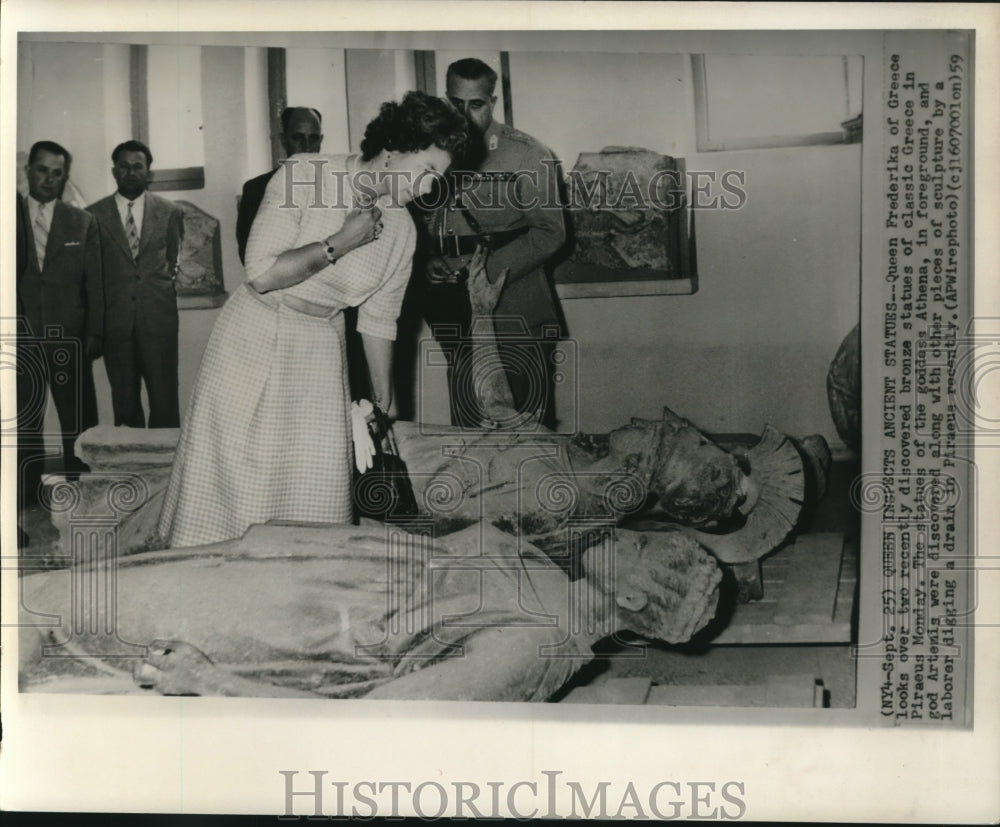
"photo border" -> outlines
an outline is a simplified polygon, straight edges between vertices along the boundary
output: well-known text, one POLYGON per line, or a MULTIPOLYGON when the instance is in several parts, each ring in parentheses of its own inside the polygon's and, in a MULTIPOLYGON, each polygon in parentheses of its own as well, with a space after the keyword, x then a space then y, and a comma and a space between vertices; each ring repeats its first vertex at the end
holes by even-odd
MULTIPOLYGON (((853 710, 668 709, 661 707, 577 707, 569 705, 337 702, 199 698, 73 697, 18 694, 16 668, 0 671, 4 743, 0 755, 0 808, 90 811, 280 814, 284 804, 282 771, 324 771, 344 781, 543 781, 542 770, 558 771, 590 788, 602 781, 648 788, 662 781, 745 784, 746 819, 986 821, 997 817, 998 733, 997 626, 977 628, 974 727, 964 730, 877 728, 853 710)), ((310 29, 360 31, 367 20, 402 28, 372 33, 372 41, 392 49, 409 30, 455 29, 538 30, 645 30, 694 53, 717 21, 729 29, 785 29, 745 38, 798 37, 803 49, 821 41, 840 54, 850 42, 865 45, 865 103, 881 93, 881 79, 867 64, 887 28, 976 28, 975 178, 983 182, 998 180, 995 134, 1000 134, 995 77, 1000 77, 997 6, 911 5, 835 8, 821 4, 721 4, 379 3, 357 4, 296 2, 293 16, 287 4, 255 5, 246 25, 261 33, 310 29), (847 24, 871 30, 842 31, 847 24)), ((16 38, 18 30, 227 30, 244 2, 184 2, 158 6, 110 1, 88 7, 60 2, 5 2, 0 87, 9 112, 15 96, 16 38)), ((988 186, 977 186, 974 219, 977 318, 1000 318, 996 293, 998 195, 988 186)), ((862 164, 863 210, 879 214, 877 128, 867 123, 862 164)), ((862 229, 862 291, 879 273, 883 230, 866 219, 862 229)), ((14 122, 6 118, 0 134, 0 184, 4 193, 14 192, 14 122)), ((978 503, 990 504, 998 473, 995 452, 977 451, 978 503)), ((3 548, 14 548, 13 474, 4 463, 3 548)), ((973 525, 981 550, 996 536, 996 516, 987 506, 973 525)), ((996 606, 1000 576, 980 578, 980 604, 996 606)), ((17 580, 4 576, 5 619, 17 604, 17 580)), ((2 629, 4 666, 16 649, 14 629, 2 629)), ((0 199, 0 227, 13 225, 13 199, 0 199)), ((0 272, 13 273, 13 244, 3 241, 0 272)), ((12 307, 13 279, 2 280, 3 306, 12 307)), ((873 329, 873 310, 863 306, 863 330, 873 329)), ((873 525, 869 519, 862 542, 866 545, 873 525)))

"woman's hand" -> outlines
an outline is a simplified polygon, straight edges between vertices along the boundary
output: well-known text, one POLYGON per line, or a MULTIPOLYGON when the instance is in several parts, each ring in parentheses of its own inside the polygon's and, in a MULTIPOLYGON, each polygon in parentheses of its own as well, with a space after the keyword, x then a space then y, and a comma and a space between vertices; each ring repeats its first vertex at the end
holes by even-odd
POLYGON ((481 244, 477 248, 468 265, 469 274, 468 289, 473 316, 492 315, 498 301, 507 276, 509 272, 509 268, 504 269, 495 281, 491 283, 487 275, 485 268, 488 252, 481 244))
POLYGON ((354 250, 379 238, 383 228, 381 213, 377 205, 362 209, 354 208, 349 211, 340 229, 334 234, 326 239, 326 243, 334 247, 339 256, 354 250))
POLYGON ((378 238, 382 230, 381 210, 374 206, 363 209, 353 209, 349 211, 340 229, 323 241, 317 240, 298 248, 281 252, 270 267, 247 281, 248 286, 259 293, 294 286, 324 270, 332 263, 353 250, 378 238), (332 257, 328 256, 326 248, 332 246, 334 250, 332 257))

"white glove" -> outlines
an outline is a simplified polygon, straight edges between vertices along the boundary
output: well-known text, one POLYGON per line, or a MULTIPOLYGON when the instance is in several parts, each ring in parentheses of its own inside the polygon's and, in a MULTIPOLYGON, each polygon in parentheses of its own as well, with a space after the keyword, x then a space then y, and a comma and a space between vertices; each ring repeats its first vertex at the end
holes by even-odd
POLYGON ((373 411, 373 407, 370 401, 363 399, 359 401, 352 402, 351 410, 352 430, 356 466, 360 474, 372 468, 375 451, 375 445, 368 428, 367 418, 373 411))

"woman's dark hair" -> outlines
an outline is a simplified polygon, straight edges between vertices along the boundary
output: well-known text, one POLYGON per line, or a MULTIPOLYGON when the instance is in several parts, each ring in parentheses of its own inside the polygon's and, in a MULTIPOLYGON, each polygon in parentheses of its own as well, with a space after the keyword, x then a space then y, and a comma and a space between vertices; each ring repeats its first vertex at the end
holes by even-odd
POLYGON ((417 91, 411 91, 406 94, 401 102, 386 102, 381 105, 379 115, 368 124, 360 146, 363 160, 370 160, 384 150, 401 153, 421 151, 433 145, 449 153, 453 158, 462 154, 468 141, 468 131, 466 119, 445 100, 417 91))

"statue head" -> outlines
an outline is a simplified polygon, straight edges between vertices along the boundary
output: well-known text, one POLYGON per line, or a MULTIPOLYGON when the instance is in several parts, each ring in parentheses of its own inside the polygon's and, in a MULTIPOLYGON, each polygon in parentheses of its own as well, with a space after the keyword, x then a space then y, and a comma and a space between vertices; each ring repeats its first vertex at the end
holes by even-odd
POLYGON ((615 629, 633 631, 647 638, 670 643, 686 642, 713 618, 718 604, 721 570, 713 557, 694 540, 678 531, 636 532, 617 528, 613 539, 587 549, 583 559, 587 580, 615 601, 615 629))
POLYGON ((740 458, 723 450, 709 440, 688 422, 665 408, 662 421, 633 419, 630 424, 613 431, 609 436, 609 460, 621 468, 639 476, 649 492, 656 496, 660 508, 674 521, 696 527, 719 527, 740 518, 739 508, 747 496, 747 478, 740 458))

